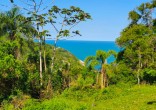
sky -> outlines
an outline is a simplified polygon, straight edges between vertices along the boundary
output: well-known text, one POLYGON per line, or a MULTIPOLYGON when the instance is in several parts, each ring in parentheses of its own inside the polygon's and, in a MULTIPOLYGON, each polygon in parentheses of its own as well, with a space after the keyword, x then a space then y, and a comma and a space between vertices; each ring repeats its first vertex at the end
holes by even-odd
MULTIPOLYGON (((142 3, 146 2, 150 2, 152 0, 54 0, 54 2, 53 4, 59 6, 57 7, 67 8, 71 6, 75 6, 79 7, 83 10, 88 13, 92 16, 92 20, 89 20, 80 24, 75 28, 79 30, 82 35, 83 36, 78 36, 70 38, 69 40, 76 40, 103 41, 115 41, 116 38, 120 36, 120 32, 131 22, 128 19, 128 12, 134 9, 142 3)), ((9 5, 10 3, 6 0, 0 0, 2 1, 0 4, 5 4, 9 5)), ((45 5, 49 5, 52 0, 45 0, 45 5)), ((22 0, 13 0, 18 3, 20 4, 18 5, 22 5, 22 3, 17 1, 22 1, 22 0)), ((6 7, 0 6, 1 10, 6 10, 6 7)), ((24 0, 23 1, 27 1, 28 0, 24 0)), ((46 27, 49 28, 51 27, 46 27)))

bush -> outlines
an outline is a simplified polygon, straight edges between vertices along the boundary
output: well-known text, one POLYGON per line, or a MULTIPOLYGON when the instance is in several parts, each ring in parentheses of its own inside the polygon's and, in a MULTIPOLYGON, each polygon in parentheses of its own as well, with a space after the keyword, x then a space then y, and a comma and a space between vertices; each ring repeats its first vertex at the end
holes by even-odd
POLYGON ((57 97, 55 98, 54 98, 50 100, 46 100, 42 102, 34 101, 36 100, 31 100, 27 101, 27 102, 24 108, 22 109, 25 110, 84 110, 89 109, 89 106, 83 103, 75 101, 76 100, 70 100, 65 98, 57 97))

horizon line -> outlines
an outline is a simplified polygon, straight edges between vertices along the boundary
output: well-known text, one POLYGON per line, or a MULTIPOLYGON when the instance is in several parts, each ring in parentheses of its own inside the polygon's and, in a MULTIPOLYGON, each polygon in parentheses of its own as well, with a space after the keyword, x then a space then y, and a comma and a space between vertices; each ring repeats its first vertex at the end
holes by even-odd
MULTIPOLYGON (((77 40, 65 39, 60 39, 57 41, 106 41, 111 42, 115 42, 115 40, 77 40)), ((54 39, 45 39, 48 40, 56 40, 54 39)))

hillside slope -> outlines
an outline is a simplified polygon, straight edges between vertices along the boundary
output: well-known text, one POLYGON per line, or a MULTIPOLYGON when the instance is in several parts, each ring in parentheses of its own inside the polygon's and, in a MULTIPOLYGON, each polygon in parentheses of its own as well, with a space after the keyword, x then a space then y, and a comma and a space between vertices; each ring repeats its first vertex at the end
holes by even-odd
POLYGON ((131 88, 123 88, 125 89, 118 87, 111 87, 107 89, 101 91, 97 90, 86 90, 88 89, 82 90, 67 90, 60 96, 54 98, 50 100, 46 100, 40 103, 40 102, 32 100, 27 101, 25 107, 22 109, 27 110, 43 110, 41 109, 48 110, 54 110, 52 109, 59 110, 155 110, 156 108, 156 86, 143 86, 137 87, 139 86, 135 86, 131 88))

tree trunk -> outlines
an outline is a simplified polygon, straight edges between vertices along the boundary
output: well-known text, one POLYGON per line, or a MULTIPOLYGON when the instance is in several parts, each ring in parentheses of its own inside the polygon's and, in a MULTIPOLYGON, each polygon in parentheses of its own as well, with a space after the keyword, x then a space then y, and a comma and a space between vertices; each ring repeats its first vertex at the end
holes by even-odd
POLYGON ((101 74, 101 89, 105 88, 104 87, 104 74, 103 67, 102 65, 101 74))
POLYGON ((70 86, 70 76, 68 76, 68 89, 70 86))
POLYGON ((140 84, 140 73, 139 75, 140 70, 138 70, 137 77, 137 82, 139 86, 140 84))
POLYGON ((53 95, 53 91, 51 81, 51 77, 49 73, 48 78, 49 78, 47 86, 47 92, 48 98, 51 98, 53 95))
POLYGON ((41 87, 43 85, 43 81, 42 68, 42 46, 41 37, 39 33, 40 33, 39 30, 39 26, 38 22, 36 22, 37 26, 36 24, 37 28, 37 30, 39 41, 39 59, 40 63, 39 61, 40 65, 39 68, 40 82, 41 87))
POLYGON ((47 72, 46 59, 46 53, 44 48, 44 64, 45 74, 47 72))
POLYGON ((54 43, 54 47, 52 49, 52 56, 53 54, 52 58, 51 71, 52 73, 53 70, 55 57, 56 52, 56 48, 57 38, 54 43))
POLYGON ((47 68, 46 61, 46 57, 45 44, 45 35, 44 38, 44 64, 45 74, 47 72, 47 68))
POLYGON ((40 65, 40 85, 42 86, 43 85, 43 81, 42 68, 42 54, 41 49, 42 51, 41 46, 41 38, 39 36, 39 42, 40 48, 39 53, 40 65))
POLYGON ((21 55, 19 48, 17 47, 15 50, 14 57, 15 55, 15 58, 19 60, 21 55))
POLYGON ((97 73, 96 79, 96 83, 98 86, 99 82, 99 73, 97 73))
POLYGON ((138 85, 140 85, 140 70, 142 67, 141 61, 141 57, 140 46, 139 49, 138 57, 139 61, 139 65, 138 69, 137 74, 138 85))
POLYGON ((103 78, 104 82, 103 86, 106 87, 107 79, 106 71, 104 70, 103 69, 104 79, 103 78))
POLYGON ((103 66, 104 81, 104 87, 107 87, 107 82, 108 84, 107 79, 106 68, 107 60, 106 58, 103 66))
MULTIPOLYGON (((54 43, 54 47, 52 47, 52 56, 53 54, 52 58, 51 69, 51 73, 53 73, 54 61, 55 60, 56 48, 57 38, 54 43)), ((50 73, 48 79, 47 92, 51 91, 53 91, 49 89, 52 89, 51 78, 51 76, 50 73)))

